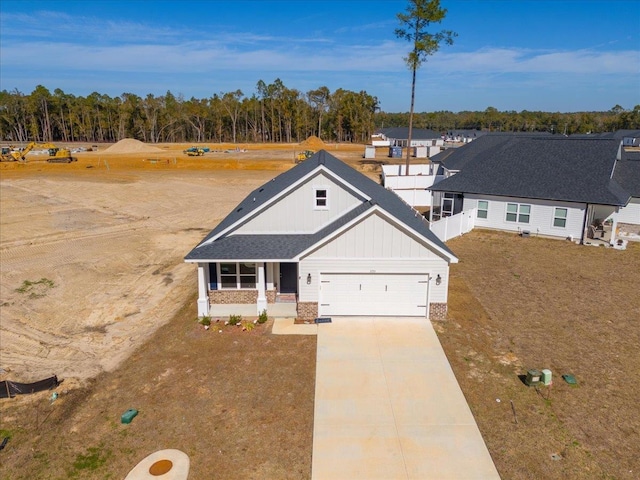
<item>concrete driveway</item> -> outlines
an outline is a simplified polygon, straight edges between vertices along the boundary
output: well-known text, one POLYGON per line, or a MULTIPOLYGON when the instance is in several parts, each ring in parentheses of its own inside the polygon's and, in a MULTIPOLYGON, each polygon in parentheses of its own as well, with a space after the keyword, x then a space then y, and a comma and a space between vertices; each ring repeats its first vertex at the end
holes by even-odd
POLYGON ((333 317, 331 322, 317 325, 318 338, 312 469, 312 480, 427 479, 499 479, 499 476, 452 370, 430 322, 426 319, 410 318, 333 317))

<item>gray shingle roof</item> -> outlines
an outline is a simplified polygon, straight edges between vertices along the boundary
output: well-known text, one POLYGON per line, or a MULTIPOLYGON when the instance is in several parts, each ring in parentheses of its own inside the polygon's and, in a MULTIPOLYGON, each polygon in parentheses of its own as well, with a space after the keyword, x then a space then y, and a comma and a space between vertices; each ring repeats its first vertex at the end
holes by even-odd
POLYGON ((455 258, 454 254, 437 237, 429 228, 426 221, 395 194, 326 152, 321 150, 310 158, 276 177, 253 191, 226 217, 186 256, 184 260, 247 259, 291 259, 329 235, 376 204, 383 210, 455 258), (225 232, 231 225, 240 225, 258 213, 258 209, 295 183, 310 174, 322 165, 354 188, 353 193, 361 199, 362 203, 329 225, 314 234, 260 235, 233 235, 233 229, 225 232), (207 241, 224 233, 224 235, 209 243, 207 241), (357 195, 358 190, 368 198, 357 195))
POLYGON ((627 151, 622 153, 622 160, 616 163, 613 179, 633 197, 640 197, 640 151, 627 151))
POLYGON ((575 139, 558 136, 536 137, 509 136, 505 137, 486 135, 459 149, 443 161, 446 166, 454 165, 460 167, 460 172, 434 185, 430 190, 538 199, 543 199, 609 205, 626 205, 630 194, 611 178, 620 142, 614 139, 575 139))

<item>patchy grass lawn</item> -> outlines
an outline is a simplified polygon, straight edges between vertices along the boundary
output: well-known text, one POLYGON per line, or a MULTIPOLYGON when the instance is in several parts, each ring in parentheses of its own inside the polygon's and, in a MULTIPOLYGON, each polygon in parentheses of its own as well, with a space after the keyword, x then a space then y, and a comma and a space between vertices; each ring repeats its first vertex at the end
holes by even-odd
POLYGON ((195 298, 192 298, 172 321, 162 328, 117 371, 102 375, 85 388, 66 392, 64 381, 59 389, 60 397, 51 404, 51 391, 2 401, 2 434, 12 436, 6 448, 0 454, 2 479, 122 479, 144 457, 158 449, 177 448, 188 454, 191 461, 190 479, 298 479, 310 477, 312 442, 316 336, 279 336, 270 334, 271 320, 250 330, 213 323, 208 331, 196 321, 195 298), (129 425, 120 423, 121 414, 133 407, 140 412, 129 425))
POLYGON ((640 365, 640 245, 631 243, 626 251, 576 245, 568 242, 538 238, 521 238, 512 234, 477 230, 448 243, 461 262, 453 266, 450 290, 449 321, 435 325, 441 341, 502 478, 509 479, 636 479, 640 477, 640 412, 638 405, 640 365), (528 387, 517 377, 532 369, 549 368, 553 374, 553 387, 528 387), (575 387, 561 379, 561 374, 573 374, 578 382, 575 387))
MULTIPOLYGON (((568 242, 478 230, 448 243, 461 261, 452 267, 448 321, 434 324, 502 479, 635 479, 640 475, 640 417, 638 408, 640 361, 639 244, 630 244, 627 251, 573 245, 568 242), (551 368, 555 379, 552 388, 526 387, 518 377, 533 369, 551 368), (563 373, 574 374, 579 384, 571 387, 560 378, 563 373)), ((191 479, 309 479, 311 466, 316 337, 270 335, 270 321, 249 332, 213 324, 208 331, 195 321, 195 297, 190 300, 170 323, 162 328, 119 369, 96 379, 85 388, 66 392, 63 382, 60 397, 51 404, 49 392, 2 401, 2 434, 12 438, 0 455, 1 479, 121 479, 146 455, 162 448, 179 448, 191 458, 191 479), (129 426, 120 423, 120 415, 131 407, 140 411, 129 426)))

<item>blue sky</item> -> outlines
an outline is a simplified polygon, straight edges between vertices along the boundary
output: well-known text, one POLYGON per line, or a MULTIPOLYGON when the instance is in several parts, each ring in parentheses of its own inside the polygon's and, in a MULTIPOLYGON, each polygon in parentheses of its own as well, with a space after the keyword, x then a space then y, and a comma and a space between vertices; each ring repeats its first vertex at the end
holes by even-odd
MULTIPOLYGON (((340 88, 358 92, 363 90, 378 99, 383 112, 409 111, 411 75, 403 60, 412 45, 394 36, 398 14, 407 8, 406 0, 165 1, 0 0, 0 89, 29 93, 39 84, 83 97, 93 92, 115 96, 126 93, 163 95, 168 91, 186 98, 205 98, 239 89, 248 97, 255 93, 258 80, 268 84, 279 78, 286 87, 304 92, 326 86, 332 92, 340 88)), ((496 109, 564 112, 609 110, 617 104, 628 110, 640 103, 640 0, 441 0, 448 13, 444 22, 432 30, 449 29, 459 33, 453 46, 444 46, 417 71, 416 111, 452 111, 496 109)))

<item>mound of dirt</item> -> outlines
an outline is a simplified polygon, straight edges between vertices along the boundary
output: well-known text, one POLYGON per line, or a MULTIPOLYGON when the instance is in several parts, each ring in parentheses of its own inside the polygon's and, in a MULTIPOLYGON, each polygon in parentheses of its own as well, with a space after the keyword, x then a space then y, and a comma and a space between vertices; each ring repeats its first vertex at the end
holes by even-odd
POLYGON ((310 149, 317 150, 325 149, 326 147, 325 143, 319 138, 315 136, 310 136, 300 144, 301 146, 306 147, 310 149))
POLYGON ((135 139, 128 138, 122 140, 102 151, 101 153, 147 153, 162 152, 163 150, 157 147, 151 146, 144 143, 140 141, 135 139))

